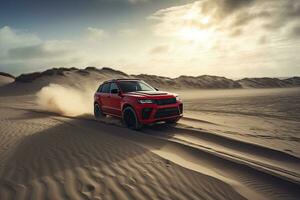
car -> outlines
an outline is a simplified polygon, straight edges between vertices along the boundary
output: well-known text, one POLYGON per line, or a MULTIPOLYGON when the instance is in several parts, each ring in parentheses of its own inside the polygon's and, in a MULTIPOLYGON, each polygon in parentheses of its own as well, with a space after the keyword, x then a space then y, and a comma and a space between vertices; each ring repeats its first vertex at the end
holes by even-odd
POLYGON ((156 123, 162 121, 169 123, 176 123, 183 115, 183 104, 177 94, 161 91, 156 88, 151 86, 144 81, 139 79, 113 79, 102 83, 99 87, 94 96, 94 115, 96 119, 109 115, 121 118, 124 123, 128 128, 135 129, 141 129, 143 125, 156 123))

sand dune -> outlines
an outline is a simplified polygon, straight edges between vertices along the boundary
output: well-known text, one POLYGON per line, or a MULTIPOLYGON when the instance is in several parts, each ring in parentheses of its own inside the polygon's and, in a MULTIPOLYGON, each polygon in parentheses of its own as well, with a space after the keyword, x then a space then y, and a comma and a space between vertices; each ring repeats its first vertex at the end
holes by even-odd
POLYGON ((300 82, 300 77, 295 77, 283 79, 275 78, 269 78, 265 77, 267 78, 246 78, 239 80, 238 81, 238 82, 242 87, 247 88, 274 88, 295 87, 299 86, 300 82))
MULTIPOLYGON (((247 90, 243 89, 227 90, 179 90, 178 80, 161 77, 157 79, 153 76, 143 75, 138 76, 163 88, 171 84, 173 89, 181 95, 185 104, 185 117, 176 125, 159 124, 146 127, 141 131, 133 131, 124 127, 119 119, 110 117, 95 121, 91 114, 93 93, 101 81, 113 78, 128 78, 127 74, 107 68, 99 69, 90 67, 84 70, 72 69, 56 69, 32 75, 18 76, 17 81, 0 86, 0 199, 147 199, 213 199, 235 200, 240 199, 271 200, 299 199, 300 191, 299 107, 300 101, 299 88, 247 90)), ((235 83, 224 78, 213 77, 219 84, 232 88, 235 83)), ((189 84, 197 79, 189 77, 189 84)), ((210 77, 202 77, 210 82, 210 77)))
POLYGON ((6 84, 14 82, 15 78, 15 77, 11 75, 6 73, 0 72, 0 86, 6 85, 6 84))
MULTIPOLYGON (((92 85, 109 79, 118 78, 136 78, 144 80, 156 87, 163 90, 168 89, 168 90, 173 89, 221 89, 244 88, 269 88, 292 87, 300 87, 300 77, 293 77, 284 79, 272 78, 247 78, 239 80, 232 80, 224 77, 204 75, 200 76, 181 76, 176 78, 172 78, 161 76, 143 74, 137 75, 129 75, 120 71, 105 67, 100 69, 93 67, 88 67, 84 69, 70 68, 54 68, 41 72, 37 72, 25 74, 22 74, 16 78, 14 83, 9 84, 7 87, 6 93, 12 94, 11 89, 17 90, 20 86, 26 90, 23 94, 33 93, 50 84, 61 84, 71 86, 80 86, 80 83, 92 85), (21 83, 26 83, 25 85, 19 86, 21 83)), ((19 88, 18 94, 23 91, 19 88)), ((2 94, 4 91, 2 88, 2 94)))
POLYGON ((235 88, 241 88, 241 85, 237 82, 230 79, 224 78, 226 77, 210 76, 206 75, 194 77, 192 76, 181 76, 177 78, 172 79, 172 78, 158 76, 152 75, 147 75, 143 74, 141 75, 133 76, 144 80, 152 85, 154 85, 159 88, 166 88, 171 89, 169 88, 180 89, 214 89, 235 88))

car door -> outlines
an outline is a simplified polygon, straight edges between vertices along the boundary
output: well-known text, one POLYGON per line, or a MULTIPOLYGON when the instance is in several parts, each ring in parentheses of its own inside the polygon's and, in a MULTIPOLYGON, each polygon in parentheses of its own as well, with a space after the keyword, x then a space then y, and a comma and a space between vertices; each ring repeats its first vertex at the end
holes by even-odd
POLYGON ((100 94, 100 102, 102 111, 106 113, 110 113, 110 109, 108 108, 110 108, 109 104, 110 100, 110 83, 106 83, 101 87, 100 94))
POLYGON ((119 94, 119 89, 116 83, 112 82, 110 86, 110 99, 109 104, 110 108, 110 112, 115 115, 120 116, 121 116, 121 99, 122 99, 120 95, 119 94))

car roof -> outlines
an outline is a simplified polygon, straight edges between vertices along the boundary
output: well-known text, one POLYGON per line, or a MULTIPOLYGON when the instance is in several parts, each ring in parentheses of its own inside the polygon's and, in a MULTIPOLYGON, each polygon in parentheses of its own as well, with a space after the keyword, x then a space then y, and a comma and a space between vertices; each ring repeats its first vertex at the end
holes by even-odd
POLYGON ((108 80, 104 82, 103 81, 103 85, 105 83, 117 82, 124 81, 143 81, 140 79, 110 79, 112 80, 108 80))

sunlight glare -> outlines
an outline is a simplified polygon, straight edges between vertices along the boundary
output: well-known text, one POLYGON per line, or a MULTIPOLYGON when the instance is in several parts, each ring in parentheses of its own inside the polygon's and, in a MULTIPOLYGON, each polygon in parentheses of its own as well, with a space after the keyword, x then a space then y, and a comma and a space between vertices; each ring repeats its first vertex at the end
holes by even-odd
POLYGON ((183 19, 189 20, 193 20, 198 18, 199 16, 198 12, 195 10, 192 9, 187 12, 186 13, 183 17, 183 19))
POLYGON ((193 41, 197 40, 197 41, 201 40, 203 41, 209 38, 209 31, 206 29, 204 29, 195 25, 194 21, 201 23, 202 25, 206 25, 210 23, 210 16, 206 16, 201 14, 197 9, 190 9, 182 16, 186 23, 185 22, 184 26, 179 29, 178 34, 179 37, 186 40, 193 40, 193 41))
POLYGON ((205 41, 209 38, 210 34, 209 31, 205 30, 201 30, 196 28, 187 27, 183 27, 179 32, 179 36, 184 39, 189 40, 194 40, 192 41, 198 40, 205 41))
POLYGON ((210 17, 209 16, 205 16, 207 17, 204 17, 201 19, 201 23, 204 24, 208 24, 210 21, 210 17))

